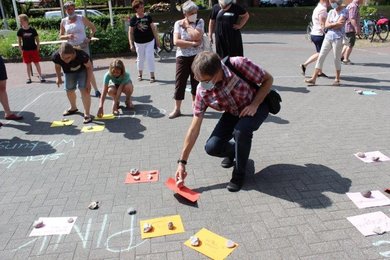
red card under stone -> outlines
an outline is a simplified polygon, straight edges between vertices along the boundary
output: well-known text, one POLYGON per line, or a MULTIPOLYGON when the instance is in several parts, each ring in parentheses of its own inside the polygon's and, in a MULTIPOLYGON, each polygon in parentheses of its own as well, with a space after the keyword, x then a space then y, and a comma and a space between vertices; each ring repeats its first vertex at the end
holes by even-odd
POLYGON ((168 178, 168 179, 165 183, 166 186, 171 190, 187 199, 192 202, 196 202, 199 198, 200 194, 190 189, 185 186, 179 189, 176 185, 176 183, 174 179, 172 178, 168 178))
POLYGON ((154 182, 158 181, 159 177, 159 171, 157 170, 153 170, 149 171, 139 171, 141 172, 137 175, 133 175, 130 173, 127 174, 125 181, 126 184, 141 183, 150 182, 154 182), (133 178, 137 176, 141 177, 140 178, 139 180, 136 180, 133 178), (149 173, 152 177, 152 179, 149 179, 148 177, 149 173))

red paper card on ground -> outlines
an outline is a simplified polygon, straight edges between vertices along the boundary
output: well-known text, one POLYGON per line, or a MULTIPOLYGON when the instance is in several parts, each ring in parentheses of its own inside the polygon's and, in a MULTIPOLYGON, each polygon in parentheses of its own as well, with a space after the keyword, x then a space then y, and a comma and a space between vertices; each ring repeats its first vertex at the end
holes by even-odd
POLYGON ((127 174, 125 181, 126 184, 141 183, 150 182, 154 182, 158 181, 159 177, 159 171, 157 170, 153 170, 149 171, 140 171, 140 173, 138 175, 133 175, 130 173, 127 174), (149 174, 151 177, 151 179, 149 179, 149 174), (139 180, 137 180, 137 176, 139 177, 139 180))
POLYGON ((200 194, 190 189, 185 186, 179 189, 176 185, 176 183, 174 179, 172 178, 168 178, 168 179, 165 183, 166 186, 171 190, 187 199, 192 202, 196 202, 199 198, 200 194))

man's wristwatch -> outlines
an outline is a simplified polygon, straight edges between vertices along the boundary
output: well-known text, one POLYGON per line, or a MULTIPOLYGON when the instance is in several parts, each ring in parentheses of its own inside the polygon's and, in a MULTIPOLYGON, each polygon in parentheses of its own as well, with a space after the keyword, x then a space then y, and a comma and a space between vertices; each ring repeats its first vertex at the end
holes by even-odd
POLYGON ((184 165, 188 164, 187 163, 187 161, 185 160, 180 159, 176 162, 179 164, 180 163, 184 165))

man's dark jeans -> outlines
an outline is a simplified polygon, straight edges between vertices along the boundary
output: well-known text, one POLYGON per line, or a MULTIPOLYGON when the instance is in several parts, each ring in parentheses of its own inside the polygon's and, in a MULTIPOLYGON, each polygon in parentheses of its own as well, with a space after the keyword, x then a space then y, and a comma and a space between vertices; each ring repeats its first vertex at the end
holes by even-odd
POLYGON ((257 130, 267 117, 269 113, 269 109, 267 104, 264 101, 258 108, 256 114, 252 117, 248 116, 240 118, 229 113, 225 112, 220 119, 211 135, 206 143, 205 148, 206 151, 209 155, 219 157, 226 157, 235 158, 235 164, 233 172, 233 178, 243 180, 245 177, 245 173, 251 147, 253 132, 257 130), (234 143, 229 141, 234 137, 234 143))

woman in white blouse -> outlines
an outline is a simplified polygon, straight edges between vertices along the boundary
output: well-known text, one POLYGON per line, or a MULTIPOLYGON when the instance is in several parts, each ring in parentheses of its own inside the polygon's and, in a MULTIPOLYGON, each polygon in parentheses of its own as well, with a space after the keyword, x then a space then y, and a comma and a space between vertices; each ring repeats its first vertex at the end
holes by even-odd
POLYGON ((181 116, 181 105, 184 98, 188 78, 190 75, 192 100, 194 100, 197 86, 199 82, 194 78, 194 75, 191 70, 191 66, 196 55, 203 51, 202 39, 204 32, 204 19, 197 19, 198 6, 193 2, 189 0, 182 5, 182 8, 185 18, 175 22, 174 29, 174 43, 177 47, 176 56, 176 81, 174 94, 175 104, 174 110, 169 114, 169 118, 172 119, 181 116))

